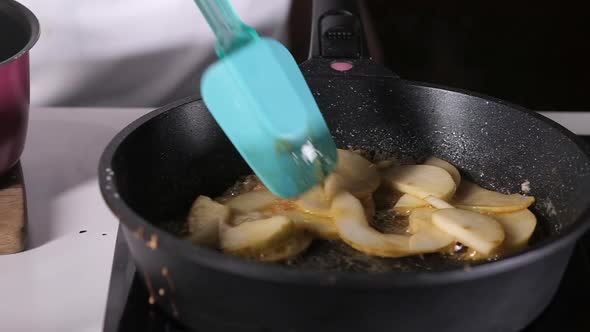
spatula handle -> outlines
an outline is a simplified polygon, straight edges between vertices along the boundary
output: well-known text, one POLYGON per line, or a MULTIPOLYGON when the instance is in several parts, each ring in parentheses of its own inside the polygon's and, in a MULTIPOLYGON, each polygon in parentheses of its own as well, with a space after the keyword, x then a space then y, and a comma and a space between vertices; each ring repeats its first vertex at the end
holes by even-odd
POLYGON ((237 15, 229 0, 194 0, 216 36, 217 41, 215 47, 217 55, 221 58, 242 46, 259 37, 256 31, 252 28, 243 23, 237 15))

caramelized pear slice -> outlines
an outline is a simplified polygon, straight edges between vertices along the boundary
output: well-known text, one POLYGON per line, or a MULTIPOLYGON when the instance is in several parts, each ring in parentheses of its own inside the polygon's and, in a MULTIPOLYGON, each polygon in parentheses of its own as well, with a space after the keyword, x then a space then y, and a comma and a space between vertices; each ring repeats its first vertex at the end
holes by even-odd
POLYGON ((298 197, 295 201, 297 208, 305 212, 322 216, 330 217, 330 208, 331 202, 326 196, 322 187, 320 186, 315 186, 309 190, 298 197))
POLYGON ((394 189, 400 192, 406 193, 416 197, 422 199, 428 196, 432 196, 446 200, 450 199, 453 195, 456 189, 456 185, 451 176, 447 171, 439 167, 428 165, 402 165, 394 168, 386 172, 385 176, 391 184, 394 189))
POLYGON ((267 190, 257 190, 244 193, 231 198, 224 204, 233 210, 237 212, 243 213, 261 210, 270 206, 276 202, 279 198, 267 190))
POLYGON ((353 248, 366 254, 384 257, 398 257, 410 254, 409 241, 409 237, 407 236, 392 234, 383 234, 371 227, 367 221, 363 207, 360 201, 354 196, 347 192, 340 192, 334 199, 332 203, 331 210, 337 230, 341 239, 353 248))
POLYGON ((433 196, 428 196, 424 198, 424 202, 425 201, 432 206, 438 209, 452 208, 456 208, 455 207, 443 200, 435 197, 433 196))
POLYGON ((384 170, 388 168, 390 168, 396 165, 396 162, 393 160, 382 160, 375 163, 375 164, 378 170, 384 170))
POLYGON ((485 189, 467 180, 463 180, 460 185, 455 196, 454 196, 451 204, 458 208, 485 213, 501 213, 512 212, 525 209, 535 202, 535 198, 531 196, 525 196, 518 194, 512 194, 508 195, 485 189))
POLYGON ((314 238, 308 233, 301 230, 298 230, 294 235, 281 244, 276 246, 265 252, 261 256, 260 260, 267 261, 282 261, 292 259, 296 257, 308 249, 314 238))
POLYGON ((285 210, 277 213, 277 215, 282 215, 287 217, 293 221, 297 226, 308 231, 319 238, 327 240, 334 240, 339 238, 338 233, 333 220, 329 217, 320 216, 297 210, 285 210))
POLYGON ((420 231, 434 227, 436 230, 440 230, 432 224, 432 214, 439 209, 428 207, 424 208, 418 208, 413 210, 410 214, 408 220, 408 229, 410 233, 415 234, 420 231))
POLYGON ((236 226, 246 222, 248 222, 269 218, 273 214, 259 211, 249 211, 251 212, 238 213, 234 213, 233 216, 228 224, 228 226, 236 226))
POLYGON ((442 159, 435 157, 430 157, 423 163, 426 165, 430 165, 434 166, 439 167, 447 171, 451 176, 453 180, 457 186, 459 185, 461 181, 461 177, 460 173, 456 167, 450 163, 442 159))
POLYGON ((504 242, 505 234, 501 224, 492 217, 475 212, 458 209, 442 209, 435 211, 432 215, 432 223, 440 229, 471 248, 485 255, 489 255, 504 242))
POLYGON ((188 239, 195 244, 201 245, 214 248, 218 247, 219 243, 219 228, 220 224, 229 222, 231 214, 230 208, 219 203, 206 196, 201 195, 194 202, 189 212, 188 219, 189 236, 188 239))
POLYGON ((504 246, 509 249, 514 249, 519 248, 527 244, 535 229, 536 228, 537 220, 534 214, 528 209, 518 211, 493 215, 493 218, 500 222, 506 234, 506 237, 504 241, 504 246))
POLYGON ((233 255, 265 261, 278 261, 288 259, 297 255, 306 249, 309 245, 311 241, 310 237, 305 235, 305 231, 295 226, 294 222, 284 216, 275 216, 270 218, 243 223, 237 226, 225 229, 221 234, 221 248, 225 252, 233 255))
POLYGON ((432 208, 417 208, 412 211, 409 217, 409 230, 413 235, 410 240, 410 248, 416 252, 430 252, 437 251, 452 245, 455 241, 454 237, 442 231, 432 223, 432 214, 438 209, 432 208))
POLYGON ((421 231, 411 236, 409 242, 410 251, 414 254, 418 254, 431 253, 443 251, 443 249, 447 248, 454 242, 451 237, 449 242, 449 236, 443 236, 439 233, 426 231, 421 231))
POLYGON ((408 194, 403 194, 395 204, 393 210, 398 214, 404 216, 408 215, 415 209, 424 207, 428 207, 430 204, 424 200, 421 199, 408 194))
POLYGON ((324 184, 324 188, 327 199, 331 199, 340 192, 344 191, 349 192, 359 199, 363 199, 371 196, 373 192, 377 189, 380 183, 380 178, 377 166, 358 154, 348 150, 338 149, 338 163, 334 172, 327 177, 324 184))

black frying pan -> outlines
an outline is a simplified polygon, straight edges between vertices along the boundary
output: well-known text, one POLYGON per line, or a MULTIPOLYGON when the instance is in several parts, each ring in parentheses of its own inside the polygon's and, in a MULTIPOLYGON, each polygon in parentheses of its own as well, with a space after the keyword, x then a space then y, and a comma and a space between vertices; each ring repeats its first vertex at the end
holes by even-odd
POLYGON ((488 188, 517 192, 525 179, 531 183, 531 194, 538 198, 534 211, 541 221, 528 249, 498 261, 466 266, 432 255, 399 259, 358 260, 343 244, 317 242, 301 260, 300 266, 283 266, 248 261, 196 246, 180 238, 185 217, 193 200, 200 194, 217 196, 240 176, 250 172, 198 98, 186 99, 159 109, 135 121, 114 138, 102 156, 99 169, 101 190, 107 203, 120 220, 134 260, 151 294, 150 301, 187 326, 204 331, 516 331, 527 325, 547 306, 556 290, 576 241, 590 227, 590 151, 575 135, 553 122, 533 112, 493 99, 474 94, 403 80, 367 59, 361 24, 353 2, 323 0, 314 5, 312 58, 301 66, 336 140, 341 147, 351 146, 412 156, 417 159, 434 154, 449 160, 460 168, 463 175, 488 188), (335 61, 347 61, 354 67, 342 73, 331 68, 335 61), (388 272, 370 272, 376 266, 388 272))

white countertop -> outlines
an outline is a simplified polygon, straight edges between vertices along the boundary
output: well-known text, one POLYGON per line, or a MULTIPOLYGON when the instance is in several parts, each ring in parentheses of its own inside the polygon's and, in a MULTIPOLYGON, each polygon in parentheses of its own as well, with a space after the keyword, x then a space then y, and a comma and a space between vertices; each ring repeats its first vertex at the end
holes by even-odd
MULTIPOLYGON (((52 331, 98 332, 102 330, 118 222, 103 201, 98 188, 97 177, 98 158, 111 138, 126 125, 149 110, 145 109, 108 109, 40 108, 31 110, 28 140, 22 160, 27 193, 29 244, 30 249, 22 253, 0 257, 0 331, 21 332, 52 331)), ((576 113, 548 112, 543 113, 578 134, 590 135, 590 113, 576 113)))
POLYGON ((102 329, 117 227, 117 221, 100 196, 97 180, 98 159, 104 148, 113 136, 127 124, 148 111, 144 109, 54 109, 31 109, 28 137, 22 163, 27 195, 29 250, 18 254, 0 257, 0 331, 13 332, 55 331, 64 332, 98 332, 102 329), (79 230, 88 230, 80 235, 79 230))

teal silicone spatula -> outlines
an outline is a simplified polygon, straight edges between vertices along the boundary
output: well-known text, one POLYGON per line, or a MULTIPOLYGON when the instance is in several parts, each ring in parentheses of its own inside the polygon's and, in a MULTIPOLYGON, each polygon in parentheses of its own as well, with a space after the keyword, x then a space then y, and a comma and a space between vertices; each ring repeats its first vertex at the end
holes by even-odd
POLYGON ((290 52, 279 41, 259 37, 256 31, 241 21, 227 0, 195 0, 217 38, 215 49, 220 59, 207 69, 201 80, 201 92, 203 100, 214 118, 248 164, 270 191, 283 198, 290 198, 299 195, 318 183, 335 168, 337 157, 336 147, 321 113, 303 76, 290 52))

